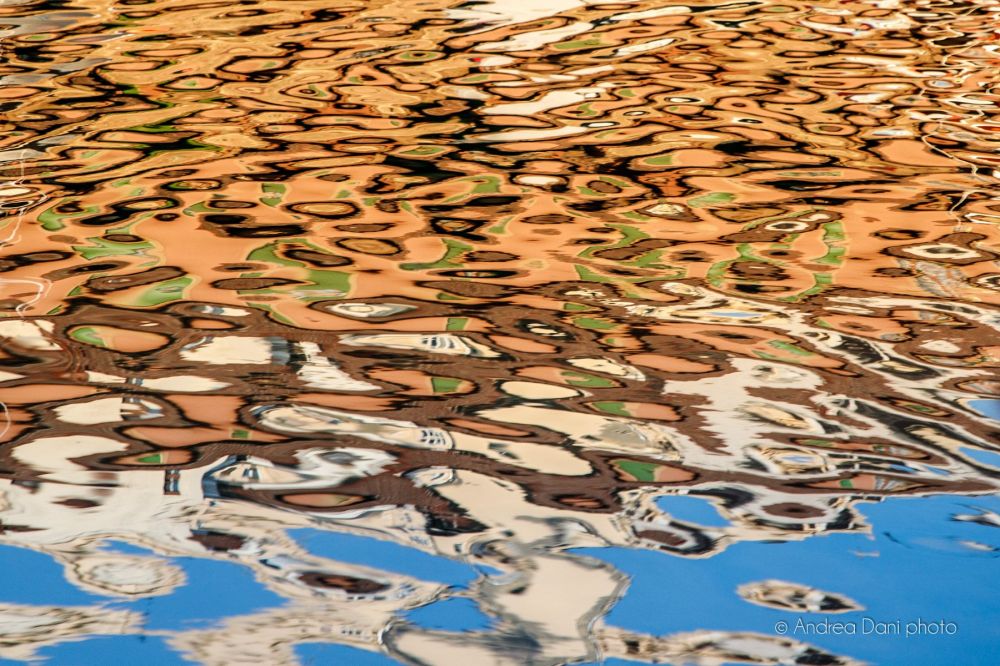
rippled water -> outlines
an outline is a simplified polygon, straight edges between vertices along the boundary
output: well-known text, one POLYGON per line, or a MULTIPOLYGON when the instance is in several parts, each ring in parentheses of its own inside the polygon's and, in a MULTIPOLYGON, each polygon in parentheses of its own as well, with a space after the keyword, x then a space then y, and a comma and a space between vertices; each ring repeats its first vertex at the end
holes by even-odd
POLYGON ((0 659, 58 664, 629 664, 993 664, 1000 641, 996 558, 1000 552, 1000 152, 1000 4, 996 0, 742 1, 428 0, 6 1, 1 4, 0 400, 5 418, 0 468, 0 659))

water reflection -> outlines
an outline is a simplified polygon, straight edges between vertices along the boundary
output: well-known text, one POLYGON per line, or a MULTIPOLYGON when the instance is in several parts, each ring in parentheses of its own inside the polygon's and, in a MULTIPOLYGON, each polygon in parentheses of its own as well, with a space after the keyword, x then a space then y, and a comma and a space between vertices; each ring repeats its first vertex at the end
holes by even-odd
POLYGON ((0 656, 14 660, 231 663, 563 664, 616 662, 797 664, 918 663, 961 648, 963 663, 979 663, 1000 638, 989 624, 996 553, 1000 339, 996 94, 995 1, 917 0, 805 4, 559 1, 383 2, 126 0, 113 6, 73 0, 9 3, 3 8, 5 129, 0 156, 0 397, 6 417, 0 454, 0 543, 9 564, 0 609, 0 656), (936 613, 964 623, 960 642, 780 634, 776 620, 862 617, 866 612, 886 621, 936 613))

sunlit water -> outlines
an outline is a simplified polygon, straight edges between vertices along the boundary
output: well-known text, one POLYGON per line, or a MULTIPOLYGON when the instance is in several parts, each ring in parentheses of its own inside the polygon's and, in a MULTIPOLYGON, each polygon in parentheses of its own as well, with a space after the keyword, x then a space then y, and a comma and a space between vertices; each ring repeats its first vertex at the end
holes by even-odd
POLYGON ((994 664, 1000 643, 1000 500, 1000 121, 1000 4, 996 0, 742 1, 716 2, 561 0, 164 0, 1 2, 3 135, 0 150, 0 398, 5 416, 0 461, 0 658, 54 664, 423 664, 437 666, 593 664, 994 664))

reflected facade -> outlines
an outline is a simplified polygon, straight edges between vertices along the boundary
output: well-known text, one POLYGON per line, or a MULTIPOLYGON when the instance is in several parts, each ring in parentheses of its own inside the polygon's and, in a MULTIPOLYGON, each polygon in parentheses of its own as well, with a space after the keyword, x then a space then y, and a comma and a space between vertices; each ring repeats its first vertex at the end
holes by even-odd
POLYGON ((123 663, 268 664, 782 664, 943 663, 987 664, 1000 641, 995 604, 1000 517, 1000 243, 997 2, 886 0, 807 3, 548 0, 385 2, 380 0, 195 2, 188 0, 16 0, 1 7, 3 129, 0 153, 0 560, 0 658, 68 665, 114 657, 123 663), (863 617, 875 622, 950 621, 957 635, 860 635, 863 617), (856 622, 858 635, 794 629, 801 620, 856 622))

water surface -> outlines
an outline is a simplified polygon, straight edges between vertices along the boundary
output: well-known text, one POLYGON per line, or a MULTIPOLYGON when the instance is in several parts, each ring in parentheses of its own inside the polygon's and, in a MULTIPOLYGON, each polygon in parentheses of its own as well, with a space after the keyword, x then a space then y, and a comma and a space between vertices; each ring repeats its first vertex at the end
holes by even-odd
POLYGON ((750 1, 448 0, 119 0, 4 1, 1 12, 0 224, 0 657, 15 663, 552 665, 559 664, 993 664, 1000 641, 996 560, 1000 551, 1000 170, 998 3, 994 0, 750 1))

